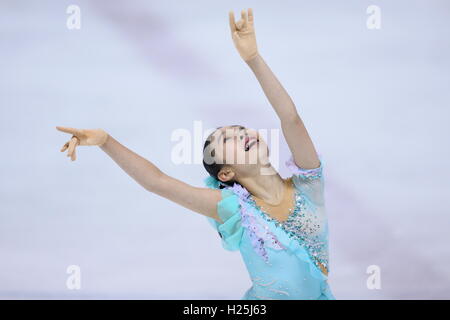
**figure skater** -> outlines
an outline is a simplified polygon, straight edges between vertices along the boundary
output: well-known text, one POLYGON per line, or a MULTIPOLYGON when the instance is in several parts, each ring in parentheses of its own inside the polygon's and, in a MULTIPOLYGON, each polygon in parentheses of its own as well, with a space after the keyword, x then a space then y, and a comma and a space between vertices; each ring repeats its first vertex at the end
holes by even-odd
POLYGON ((61 152, 68 150, 67 154, 74 162, 77 146, 98 146, 114 160, 123 170, 145 189, 168 199, 188 209, 206 216, 208 221, 218 232, 223 247, 228 250, 239 250, 251 278, 252 285, 240 298, 244 300, 290 299, 308 299, 335 300, 327 281, 329 269, 328 246, 328 227, 324 201, 324 184, 322 156, 319 156, 292 100, 260 55, 257 46, 252 8, 241 12, 241 19, 236 23, 233 11, 229 11, 229 20, 233 42, 239 54, 255 75, 279 119, 283 133, 291 152, 289 159, 285 162, 292 174, 290 178, 283 179, 272 166, 268 158, 268 146, 257 131, 238 125, 219 127, 210 134, 204 144, 203 164, 209 175, 204 180, 206 188, 191 186, 164 173, 152 163, 125 147, 102 129, 79 129, 57 126, 58 130, 71 134, 71 139, 62 147, 61 152))

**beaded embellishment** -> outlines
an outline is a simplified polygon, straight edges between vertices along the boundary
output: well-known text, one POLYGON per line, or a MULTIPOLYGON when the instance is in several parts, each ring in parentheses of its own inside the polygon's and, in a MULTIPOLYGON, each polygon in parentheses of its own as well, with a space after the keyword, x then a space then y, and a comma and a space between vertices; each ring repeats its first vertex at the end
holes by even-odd
MULTIPOLYGON (((276 227, 280 228, 287 233, 290 238, 298 241, 305 248, 314 264, 320 269, 320 264, 326 268, 328 265, 328 248, 327 241, 321 238, 323 234, 323 228, 327 228, 326 220, 322 226, 318 217, 311 214, 307 215, 308 211, 307 200, 299 190, 295 188, 295 208, 285 221, 280 221, 270 216, 260 208, 250 196, 249 191, 239 184, 235 183, 233 187, 227 186, 225 188, 230 189, 237 195, 241 206, 241 220, 242 226, 248 230, 253 249, 267 264, 268 258, 266 246, 276 250, 282 250, 286 249, 273 233, 271 232, 266 224, 259 221, 259 216, 265 220, 274 223, 276 227)), ((322 174, 320 166, 319 168, 306 170, 304 176, 309 180, 319 178, 322 174)), ((208 177, 204 180, 208 187, 219 189, 220 182, 213 177, 208 177)))
POLYGON ((321 226, 319 219, 313 215, 306 216, 306 203, 305 199, 299 190, 295 190, 295 208, 285 221, 280 221, 272 217, 262 210, 250 196, 247 200, 261 212, 261 216, 267 221, 272 222, 287 233, 291 239, 294 239, 305 247, 315 265, 320 269, 320 264, 326 268, 328 264, 328 248, 327 241, 321 238, 322 234, 322 228, 327 226, 321 226))

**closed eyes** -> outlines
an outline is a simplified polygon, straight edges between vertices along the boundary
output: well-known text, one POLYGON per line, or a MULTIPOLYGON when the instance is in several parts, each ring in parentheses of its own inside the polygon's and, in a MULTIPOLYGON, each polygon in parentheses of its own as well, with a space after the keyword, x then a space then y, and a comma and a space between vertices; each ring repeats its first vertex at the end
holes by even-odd
MULTIPOLYGON (((224 143, 229 139, 232 137, 225 137, 225 134, 223 134, 224 138, 223 136, 223 141, 224 143)), ((245 130, 245 127, 239 126, 239 131, 245 130)), ((243 136, 240 136, 241 141, 243 138, 243 136)))
MULTIPOLYGON (((225 143, 226 141, 230 139, 230 137, 225 137, 227 138, 224 138, 223 142, 225 143)), ((241 141, 243 138, 243 136, 240 136, 241 141)))

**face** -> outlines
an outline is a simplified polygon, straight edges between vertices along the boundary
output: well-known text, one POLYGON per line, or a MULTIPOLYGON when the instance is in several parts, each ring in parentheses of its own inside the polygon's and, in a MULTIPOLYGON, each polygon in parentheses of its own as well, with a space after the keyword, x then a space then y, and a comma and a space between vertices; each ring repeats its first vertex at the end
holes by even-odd
POLYGON ((222 164, 226 164, 225 169, 231 169, 236 176, 232 177, 235 179, 244 176, 257 174, 258 170, 263 166, 267 166, 269 162, 269 153, 267 145, 257 131, 240 126, 227 126, 216 130, 212 136, 211 148, 215 151, 214 156, 216 163, 222 164))

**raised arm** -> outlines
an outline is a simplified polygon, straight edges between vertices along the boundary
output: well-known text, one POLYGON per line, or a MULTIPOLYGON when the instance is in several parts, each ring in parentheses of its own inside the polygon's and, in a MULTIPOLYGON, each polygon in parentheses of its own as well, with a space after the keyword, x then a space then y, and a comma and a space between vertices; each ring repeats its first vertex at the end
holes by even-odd
POLYGON ((217 204, 221 197, 221 191, 212 189, 195 187, 169 176, 164 173, 152 163, 121 144, 118 141, 101 129, 78 129, 63 127, 57 127, 58 130, 72 134, 71 138, 63 147, 60 151, 68 150, 67 156, 71 157, 73 162, 76 158, 76 148, 78 145, 93 146, 98 146, 106 153, 131 177, 145 189, 168 199, 188 209, 214 219, 222 223, 217 212, 217 204))
POLYGON ((317 168, 320 162, 312 141, 302 120, 298 114, 294 103, 288 94, 259 53, 257 48, 254 24, 254 17, 251 7, 248 12, 241 10, 241 18, 236 24, 233 12, 229 12, 230 27, 234 44, 240 55, 254 73, 271 105, 280 119, 281 127, 287 143, 293 155, 295 163, 300 167, 307 169, 317 168))

